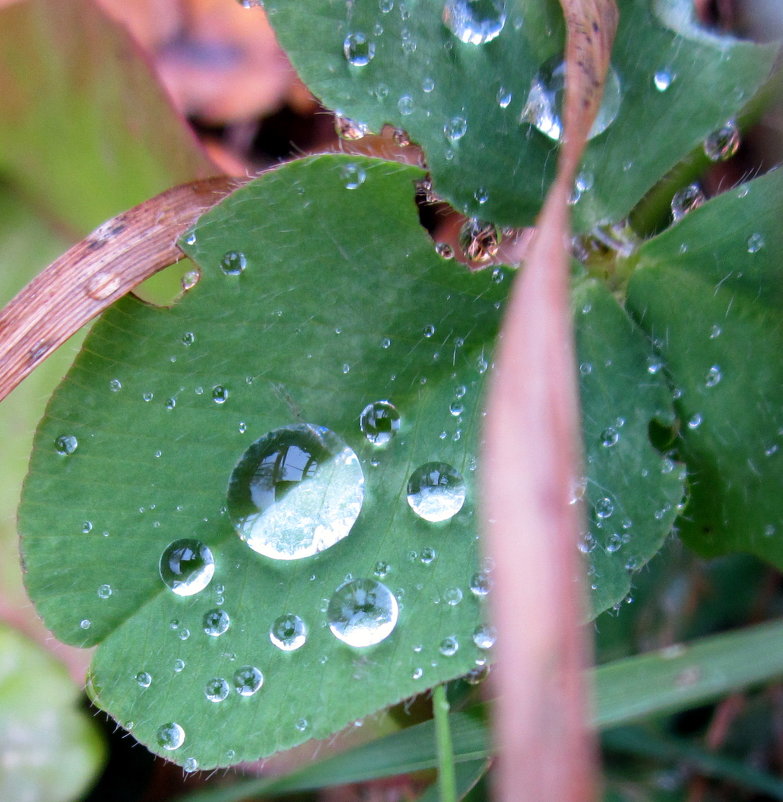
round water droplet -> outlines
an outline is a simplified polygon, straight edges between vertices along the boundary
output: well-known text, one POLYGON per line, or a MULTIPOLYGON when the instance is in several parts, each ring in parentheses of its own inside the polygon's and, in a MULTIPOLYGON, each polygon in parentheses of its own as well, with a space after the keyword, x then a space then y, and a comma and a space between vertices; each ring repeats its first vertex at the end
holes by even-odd
POLYGON ((483 597, 487 596, 491 589, 491 580, 487 571, 479 571, 472 575, 469 586, 472 593, 478 597, 483 597))
POLYGON ((399 612, 398 601, 386 585, 371 579, 356 579, 343 584, 334 592, 327 609, 327 617, 330 630, 338 639, 350 646, 357 647, 365 647, 377 644, 384 640, 390 635, 397 623, 399 612))
POLYGON ((443 7, 442 16, 443 23, 459 40, 467 44, 480 45, 494 40, 503 30, 506 20, 506 0, 446 0, 443 7))
POLYGON ((175 722, 170 722, 159 727, 156 734, 156 739, 159 746, 166 750, 175 750, 181 747, 185 740, 185 732, 183 728, 175 722))
POLYGON ((757 232, 750 235, 747 240, 746 243, 747 252, 751 254, 757 253, 762 250, 765 244, 764 236, 760 233, 757 232))
POLYGON ((385 561, 379 561, 375 564, 373 574, 379 578, 384 578, 388 573, 390 569, 389 563, 385 561))
POLYGON ((424 565, 430 565, 436 559, 437 555, 436 551, 431 548, 427 547, 422 550, 420 556, 420 562, 424 565))
POLYGON ((87 534, 92 531, 93 527, 93 525, 91 521, 84 521, 82 525, 81 530, 83 534, 87 534))
POLYGON ((413 511, 420 517, 431 522, 438 522, 447 520, 454 516, 463 506, 466 494, 464 479, 453 467, 445 463, 431 462, 418 467, 410 477, 407 488, 407 501, 413 511))
POLYGON ((602 431, 600 438, 601 445, 608 448, 616 445, 620 438, 619 432, 613 427, 608 427, 602 431))
POLYGON ((225 253, 220 262, 220 268, 225 275, 232 276, 238 276, 245 270, 247 263, 246 257, 243 252, 235 251, 230 251, 225 253))
POLYGON ((594 508, 596 516, 600 519, 605 519, 610 518, 614 511, 614 504, 612 500, 607 497, 601 497, 595 503, 594 508))
POLYGON ((120 380, 116 378, 114 378, 109 381, 109 388, 111 392, 119 392, 122 388, 122 384, 120 380))
POLYGON ((484 681, 489 674, 490 666, 486 665, 480 665, 468 672, 462 679, 468 684, 474 686, 478 685, 484 681))
POLYGON ((229 390, 225 387, 221 385, 215 385, 212 390, 211 396, 214 403, 220 405, 224 404, 229 398, 229 390))
POLYGON ((262 686, 264 681, 263 673, 257 667, 248 665, 240 668, 234 673, 233 680, 234 686, 238 694, 246 697, 254 695, 262 686))
POLYGON ((220 702, 226 699, 230 692, 230 686, 226 679, 221 677, 217 677, 209 680, 206 684, 204 692, 207 699, 214 703, 220 702))
POLYGON ((218 609, 213 609, 204 614, 202 621, 203 630, 208 636, 217 637, 223 634, 229 629, 230 623, 230 616, 224 610, 218 609))
POLYGON ((295 651, 304 645, 307 639, 307 627, 304 621, 298 616, 294 614, 286 614, 277 618, 272 625, 269 632, 269 636, 272 644, 283 651, 295 651))
POLYGON ((497 226, 491 223, 472 218, 463 223, 459 233, 459 244, 466 257, 473 262, 482 263, 487 261, 497 254, 502 238, 502 232, 497 226))
MULTIPOLYGON (((520 122, 530 124, 553 141, 561 141, 563 136, 563 124, 561 116, 561 109, 565 94, 565 62, 561 56, 555 56, 544 63, 532 81, 527 100, 520 117, 520 122)), ((619 78, 614 68, 610 66, 607 75, 600 108, 588 135, 588 139, 595 138, 605 131, 614 121, 618 115, 622 97, 622 92, 619 78)))
POLYGON ((210 582, 214 574, 214 557, 210 549, 200 541, 193 539, 183 539, 171 543, 163 552, 160 559, 159 567, 160 575, 164 583, 176 594, 180 596, 188 596, 196 594, 205 588, 210 582))
POLYGON ((296 424, 273 430, 252 444, 245 452, 232 472, 228 492, 228 511, 237 533, 255 551, 273 559, 290 560, 312 556, 333 545, 348 535, 360 512, 364 496, 364 478, 357 455, 336 435, 324 427, 307 424, 296 424))
POLYGON ((183 771, 189 774, 194 772, 198 770, 199 764, 196 758, 190 757, 184 761, 183 766, 183 771))
POLYGON ((508 107, 512 101, 513 97, 512 93, 504 87, 502 85, 498 90, 496 94, 496 100, 499 106, 504 109, 508 107))
POLYGON ((76 437, 72 435, 59 435, 54 441, 54 446, 57 453, 62 456, 68 456, 74 453, 78 447, 78 441, 76 437))
POLYGON ((91 628, 92 624, 92 623, 90 619, 82 619, 79 624, 79 625, 82 630, 87 630, 91 628))
POLYGON ((704 151, 707 158, 714 162, 727 160, 734 156, 739 148, 741 139, 740 131, 735 121, 731 120, 723 126, 706 137, 703 144, 704 151))
POLYGON ((341 166, 341 176, 343 180, 345 188, 350 190, 354 190, 360 187, 366 181, 366 172, 361 166, 354 163, 349 163, 341 166))
POLYGON ((477 648, 484 650, 487 650, 492 648, 496 640, 496 632, 495 628, 487 624, 482 624, 475 629, 472 637, 473 641, 477 648))
POLYGON ((185 273, 182 277, 180 282, 183 290, 187 292, 198 284, 200 277, 200 270, 192 270, 185 273))
POLYGON ((717 385, 722 380, 722 372, 720 366, 716 365, 712 365, 709 369, 705 377, 705 387, 711 388, 717 385))
POLYGON ((113 591, 111 586, 108 584, 104 584, 98 587, 97 593, 98 597, 102 599, 107 599, 112 596, 113 591))
POLYGON ((368 128, 366 124, 356 121, 338 114, 335 117, 335 131, 340 139, 347 141, 357 141, 363 138, 368 133, 368 128))
POLYGON ((152 679, 151 675, 147 671, 143 671, 135 674, 135 680, 139 687, 143 688, 147 688, 151 685, 152 679))
POLYGON ((657 91, 664 92, 668 90, 674 78, 672 74, 667 69, 662 69, 655 72, 653 76, 653 83, 657 91))
POLYGON ((674 194, 671 203, 671 210, 674 222, 681 220, 685 215, 704 204, 706 198, 700 186, 694 183, 687 186, 681 189, 674 194))
POLYGON ((695 413, 688 421, 687 425, 689 429, 694 429, 698 428, 701 424, 703 420, 701 413, 695 413))
POLYGON ((463 414, 464 410, 464 405, 459 401, 453 401, 449 407, 449 411, 452 416, 457 417, 463 414))
POLYGON ((395 406, 388 401, 382 400, 370 404, 365 407, 360 416, 360 427, 365 436, 373 445, 380 446, 387 444, 395 435, 400 427, 400 415, 395 406))
POLYGON ((463 116, 456 116, 451 118, 444 124, 443 129, 444 135, 449 142, 455 142, 461 139, 466 134, 467 128, 467 122, 463 116))
POLYGON ((366 66, 373 58, 375 54, 375 43, 367 38, 365 34, 361 32, 354 32, 347 35, 344 40, 343 45, 343 50, 346 60, 353 66, 359 67, 366 66))
POLYGON ((488 201, 490 196, 488 191, 484 187, 480 187, 475 190, 473 194, 474 198, 478 204, 483 205, 488 201))
POLYGON ((449 588, 444 592, 443 597, 446 602, 449 606, 457 606, 462 601, 463 597, 462 591, 458 588, 449 588))
POLYGON ((304 718, 299 718, 295 723, 295 728, 300 732, 305 732, 309 728, 309 724, 308 720, 304 718))
POLYGON ((443 656, 452 656, 456 654, 459 649, 459 643, 456 637, 451 636, 443 639, 440 644, 439 651, 443 656))
POLYGON ((448 260, 454 258, 454 250, 450 244, 444 242, 440 242, 435 244, 435 251, 437 255, 444 259, 448 260))

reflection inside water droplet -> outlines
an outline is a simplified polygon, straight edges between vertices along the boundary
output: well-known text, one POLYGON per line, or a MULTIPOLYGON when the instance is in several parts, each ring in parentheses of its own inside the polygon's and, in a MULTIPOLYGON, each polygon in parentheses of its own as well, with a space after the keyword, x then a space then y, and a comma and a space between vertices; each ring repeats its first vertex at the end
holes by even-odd
POLYGON ((224 610, 218 609, 213 609, 204 614, 202 625, 204 632, 211 637, 217 637, 225 633, 228 629, 230 625, 230 617, 224 610))
POLYGON ((171 543, 164 551, 161 556, 159 566, 160 575, 164 583, 176 594, 182 596, 194 595, 204 589, 210 582, 214 574, 214 558, 210 549, 198 540, 192 539, 183 539, 171 543))
MULTIPOLYGON (((561 114, 565 93, 565 82, 566 64, 561 56, 555 56, 544 63, 532 81, 528 97, 519 122, 528 123, 552 140, 561 141, 563 136, 563 125, 561 114)), ((588 136, 588 140, 596 137, 605 131, 616 119, 621 104, 622 92, 619 77, 614 69, 610 64, 599 110, 588 136)))
POLYGON ((232 276, 238 276, 245 270, 247 263, 246 257, 243 252, 235 251, 230 251, 225 253, 220 262, 220 268, 225 275, 232 276))
POLYGON ((347 35, 344 40, 343 45, 343 54, 350 65, 358 67, 366 66, 373 58, 375 54, 375 43, 369 39, 363 32, 354 32, 347 35))
POLYGON ((254 666, 247 665, 240 668, 234 673, 233 680, 235 689, 240 696, 252 696, 262 687, 264 680, 263 674, 259 669, 254 666))
POLYGON ((445 521, 452 517, 462 508, 466 494, 464 479, 453 467, 445 463, 431 462, 421 466, 412 473, 407 486, 407 500, 412 510, 420 517, 428 521, 435 522, 445 521))
POLYGON ((397 599, 385 585, 372 579, 357 579, 345 583, 336 590, 330 601, 326 612, 330 630, 338 639, 350 646, 363 647, 375 645, 387 638, 396 626, 399 610, 397 599))
POLYGON ((360 427, 368 441, 377 446, 382 446, 389 442, 400 429, 400 415, 395 406, 388 401, 382 400, 370 404, 365 407, 360 416, 360 427))
POLYGON ((216 677, 207 682, 204 692, 207 699, 211 702, 215 703, 220 702, 226 699, 230 692, 230 687, 228 682, 222 677, 216 677))
POLYGON ((307 627, 305 623, 299 616, 292 614, 287 614, 281 616, 275 620, 270 629, 269 634, 270 640, 275 646, 283 651, 295 651, 305 644, 307 637, 307 627))
POLYGON ((671 211, 674 222, 681 220, 685 215, 704 204, 706 198, 701 188, 698 184, 694 183, 687 186, 676 192, 673 197, 671 203, 671 211))
POLYGON ((78 447, 78 441, 76 437, 72 435, 59 435, 54 441, 54 446, 57 453, 62 456, 68 456, 74 453, 78 447))
POLYGON ((442 16, 443 23, 459 40, 467 44, 480 45, 494 40, 503 30, 506 20, 506 0, 446 0, 443 7, 442 16))
POLYGON ((364 496, 364 477, 356 454, 335 434, 324 427, 307 424, 296 424, 274 430, 253 443, 244 454, 232 472, 228 492, 228 511, 237 533, 254 551, 274 559, 289 560, 312 556, 330 547, 348 535, 360 512, 364 496))
POLYGON ((740 131, 735 121, 730 120, 723 126, 706 137, 703 144, 703 148, 707 158, 714 162, 727 160, 734 156, 739 148, 741 140, 741 136, 740 131))

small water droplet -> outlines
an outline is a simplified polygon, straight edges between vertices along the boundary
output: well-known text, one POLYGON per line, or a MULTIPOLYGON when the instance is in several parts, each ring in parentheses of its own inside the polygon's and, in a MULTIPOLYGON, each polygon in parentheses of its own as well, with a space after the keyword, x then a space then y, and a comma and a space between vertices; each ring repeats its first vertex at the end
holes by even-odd
POLYGON ((701 424, 703 420, 701 413, 696 413, 687 421, 688 428, 693 429, 698 428, 701 424))
POLYGON ((373 58, 375 54, 375 43, 369 39, 363 32, 354 32, 348 34, 345 38, 343 44, 343 54, 350 65, 358 67, 366 66, 373 58))
POLYGON ((411 673, 411 677, 414 681, 422 678, 424 673, 422 667, 415 667, 411 673))
POLYGON ((192 270, 186 272, 181 279, 181 288, 186 292, 192 289, 197 285, 200 279, 201 275, 199 270, 192 270))
POLYGON ((273 645, 283 651, 295 651, 304 645, 307 639, 308 631, 305 622, 298 616, 294 614, 286 614, 277 618, 273 623, 268 634, 273 645))
POLYGON ((388 562, 384 561, 376 561, 373 572, 375 576, 382 579, 388 574, 390 570, 390 566, 388 562))
POLYGON ((413 98, 409 95, 403 95, 398 99, 397 107, 400 113, 404 116, 408 116, 412 114, 414 110, 414 103, 413 98))
POLYGON ((612 516, 614 509, 614 504, 612 500, 607 497, 602 497, 597 500, 594 505, 595 514, 600 519, 606 519, 612 516))
POLYGON ((464 675, 463 680, 468 684, 474 686, 478 685, 484 681, 489 674, 490 669, 490 665, 479 665, 464 675))
POLYGON ((120 380, 116 378, 114 378, 109 381, 109 388, 111 392, 119 392, 122 388, 122 384, 120 380))
POLYGON ((756 232, 749 236, 746 242, 747 252, 751 254, 757 253, 762 250, 765 244, 764 236, 760 233, 756 232))
POLYGON ((378 5, 381 13, 388 14, 393 9, 394 5, 394 0, 379 0, 378 5))
MULTIPOLYGON (((182 767, 184 772, 188 774, 193 773, 198 770, 199 766, 197 759, 193 757, 188 757, 184 762, 182 767)), ((247 3, 247 0, 243 1, 247 3)))
POLYGON ((92 624, 92 623, 90 619, 82 619, 79 624, 79 625, 82 630, 87 630, 91 628, 92 624))
MULTIPOLYGON (((555 56, 544 63, 532 81, 526 103, 520 117, 520 122, 530 124, 553 141, 561 141, 563 136, 563 126, 561 112, 565 91, 565 62, 561 56, 555 56)), ((587 139, 595 138, 605 131, 614 121, 618 115, 622 97, 622 92, 619 78, 614 68, 610 65, 607 75, 600 107, 587 139)))
POLYGON ((185 244, 191 246, 196 244, 197 238, 195 231, 191 231, 186 235, 185 240, 185 244))
POLYGON ((593 368, 592 363, 588 362, 582 362, 579 366, 579 370, 581 375, 586 376, 592 373, 593 368))
POLYGON ((103 584, 97 589, 97 594, 100 599, 107 599, 112 596, 113 591, 111 585, 107 584, 103 584))
POLYGON ((152 682, 152 678, 149 672, 143 671, 137 673, 134 678, 137 684, 142 688, 149 688, 152 682))
POLYGON ((431 462, 421 466, 412 473, 407 486, 407 501, 413 511, 420 517, 431 522, 439 522, 447 520, 454 516, 463 506, 466 494, 465 483, 460 473, 447 463, 431 462))
POLYGON ((181 747, 185 740, 185 732, 183 728, 175 722, 170 722, 158 728, 156 735, 156 739, 159 746, 166 750, 175 750, 181 747))
POLYGON ((496 100, 499 106, 504 109, 508 107, 512 101, 513 97, 512 93, 504 87, 502 85, 498 90, 496 94, 496 100))
POLYGON ((175 673, 181 673, 186 666, 185 660, 179 658, 174 661, 173 669, 175 673))
POLYGON ((453 401, 449 407, 449 411, 452 416, 457 417, 463 414, 464 410, 463 404, 458 401, 453 401))
POLYGON ((214 574, 214 558, 210 549, 200 541, 193 539, 183 539, 172 542, 162 553, 159 566, 160 575, 164 583, 176 594, 180 596, 188 596, 196 594, 205 588, 210 582, 214 574))
POLYGON ((608 427, 601 432, 600 439, 601 445, 608 448, 616 445, 620 438, 619 432, 613 427, 608 427))
POLYGON ((422 82, 422 91, 428 94, 432 92, 435 88, 435 81, 430 77, 425 77, 422 82))
POLYGON ((390 590, 383 584, 371 579, 356 579, 339 586, 330 600, 327 610, 327 617, 330 630, 336 638, 350 646, 363 647, 375 645, 386 639, 391 634, 398 620, 399 608, 397 600, 390 590))
POLYGON ((720 336, 722 332, 722 328, 719 324, 715 324, 710 328, 709 339, 715 339, 720 336))
POLYGON ((361 509, 364 496, 364 478, 357 455, 336 435, 324 427, 307 424, 297 424, 274 429, 249 446, 232 472, 228 493, 228 511, 237 533, 254 551, 274 559, 289 560, 312 556, 333 545, 348 535, 361 509))
POLYGON ((357 141, 363 138, 368 132, 368 128, 366 124, 351 119, 337 114, 335 116, 335 131, 340 139, 347 141, 357 141))
POLYGON ((481 624, 473 631, 472 639, 477 648, 484 650, 490 649, 494 646, 496 639, 496 631, 493 626, 486 624, 481 624))
POLYGON ((443 23, 459 40, 467 44, 482 45, 495 39, 503 30, 506 20, 506 0, 446 0, 443 7, 442 16, 443 23))
POLYGON ((449 606, 456 606, 460 604, 463 598, 462 591, 458 588, 454 587, 446 590, 443 595, 444 599, 449 606))
POLYGON ((471 578, 469 586, 472 593, 479 598, 487 596, 491 589, 491 580, 488 572, 484 571, 480 571, 473 574, 471 578))
POLYGON ((176 406, 176 399, 172 397, 173 398, 168 398, 164 403, 165 408, 170 411, 171 410, 173 410, 176 406))
POLYGON ((309 728, 309 724, 308 720, 304 718, 299 718, 295 723, 295 728, 300 732, 305 732, 309 728))
POLYGON ((502 238, 502 232, 496 225, 472 217, 461 226, 459 234, 459 244, 466 257, 475 263, 482 263, 487 261, 497 254, 502 238))
POLYGON ((215 385, 212 390, 211 396, 214 403, 220 405, 224 404, 229 398, 229 390, 225 386, 219 385, 215 385))
POLYGON ((704 193, 699 185, 695 183, 687 186, 681 189, 674 194, 671 203, 671 210, 674 222, 681 220, 685 215, 704 204, 706 200, 704 193))
POLYGON ((705 377, 705 387, 711 388, 717 385, 722 379, 722 372, 720 366, 716 365, 712 365, 709 369, 705 377))
POLYGON ((73 454, 78 448, 78 441, 76 437, 72 435, 59 435, 54 441, 54 446, 57 453, 62 456, 68 456, 73 454))
POLYGON ((467 128, 467 122, 465 118, 461 116, 455 116, 451 118, 444 124, 443 129, 444 135, 449 142, 453 143, 461 139, 466 134, 467 128))
POLYGON ((734 156, 739 148, 741 140, 741 136, 740 131, 735 121, 731 120, 720 128, 708 135, 704 141, 703 146, 704 151, 707 158, 714 162, 725 161, 734 156))
POLYGON ((378 446, 386 445, 400 429, 401 418, 397 409, 390 401, 382 400, 370 404, 365 407, 360 416, 360 429, 371 444, 378 446))
POLYGON ((657 91, 664 92, 668 90, 675 77, 666 69, 662 69, 655 72, 653 76, 653 84, 657 91))
POLYGON ((247 261, 245 254, 239 251, 230 251, 225 253, 220 262, 220 267, 223 273, 228 276, 238 276, 246 269, 247 261))
POLYGON ((208 636, 217 637, 223 634, 229 629, 230 623, 230 616, 223 610, 217 609, 213 609, 204 614, 202 621, 203 630, 208 636))
POLYGON ((247 697, 254 695, 262 687, 264 680, 263 674, 256 666, 246 665, 236 670, 233 677, 233 683, 235 689, 239 695, 247 697))
POLYGON ((87 534, 92 531, 93 527, 93 525, 91 521, 84 521, 82 525, 81 530, 83 534, 87 534))
POLYGON ((439 646, 439 652, 445 656, 452 656, 456 654, 459 649, 459 643, 456 637, 450 636, 442 640, 439 646))
POLYGON ((454 250, 451 245, 445 242, 438 242, 435 246, 435 251, 437 255, 444 259, 449 260, 454 257, 454 250))
POLYGON ((220 677, 216 677, 209 680, 206 684, 204 692, 206 697, 210 702, 217 703, 226 699, 230 692, 230 686, 226 679, 220 677))
POLYGON ((433 549, 426 546, 421 552, 420 557, 420 562, 424 565, 429 565, 433 563, 437 556, 437 552, 433 549))

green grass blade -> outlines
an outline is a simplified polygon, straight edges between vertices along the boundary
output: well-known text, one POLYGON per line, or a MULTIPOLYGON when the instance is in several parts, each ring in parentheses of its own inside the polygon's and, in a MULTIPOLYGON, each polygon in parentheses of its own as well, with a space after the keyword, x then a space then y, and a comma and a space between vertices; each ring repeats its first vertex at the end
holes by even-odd
POLYGON ((436 739, 436 745, 438 761, 438 786, 440 802, 456 802, 457 795, 453 748, 449 720, 449 703, 446 696, 446 685, 439 685, 433 691, 433 710, 436 739))

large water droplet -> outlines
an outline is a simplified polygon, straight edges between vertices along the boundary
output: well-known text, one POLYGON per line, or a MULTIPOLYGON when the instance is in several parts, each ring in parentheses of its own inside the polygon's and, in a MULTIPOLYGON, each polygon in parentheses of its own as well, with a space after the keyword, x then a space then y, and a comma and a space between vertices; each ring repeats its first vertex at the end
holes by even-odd
POLYGON ((203 629, 206 634, 213 637, 217 637, 225 633, 228 629, 230 625, 230 617, 224 610, 218 609, 213 609, 204 614, 202 622, 203 629))
POLYGON ((472 218, 462 224, 459 233, 459 245, 467 258, 476 263, 482 263, 487 261, 497 254, 502 238, 501 230, 495 224, 472 218))
POLYGON ((228 492, 228 510, 237 533, 254 551, 274 559, 289 560, 312 556, 330 547, 348 535, 360 512, 364 495, 364 478, 357 455, 335 434, 324 427, 307 424, 296 424, 273 430, 251 444, 232 472, 228 492))
POLYGON ((214 703, 220 702, 226 699, 230 692, 230 687, 228 682, 222 677, 217 677, 209 680, 206 684, 204 692, 207 699, 214 703))
POLYGON ((446 0, 442 13, 442 19, 447 28, 462 42, 475 45, 480 45, 491 41, 497 37, 502 31, 506 21, 506 0, 446 0))
POLYGON ((734 156, 739 148, 741 139, 740 131, 735 121, 731 120, 720 128, 708 135, 704 141, 703 146, 706 157, 714 162, 727 160, 734 156))
POLYGON ((271 643, 283 651, 295 651, 305 644, 307 637, 307 627, 304 621, 298 616, 294 614, 286 614, 277 618, 272 625, 269 632, 271 643))
POLYGON ((185 731, 177 722, 170 722, 159 727, 156 734, 156 738, 158 745, 164 749, 171 751, 180 748, 185 740, 185 731))
MULTIPOLYGON (((544 63, 532 81, 528 97, 520 118, 521 123, 529 123, 552 140, 561 141, 563 136, 563 126, 561 110, 565 94, 565 62, 561 56, 555 56, 544 63)), ((622 94, 619 78, 614 68, 610 66, 608 71, 600 108, 588 136, 588 140, 596 137, 605 131, 616 118, 621 104, 622 94)))
POLYGON ((76 437, 72 435, 59 435, 54 441, 54 446, 57 453, 62 456, 68 456, 74 453, 78 447, 78 441, 76 437))
POLYGON ((381 446, 389 442, 400 428, 400 415, 395 406, 388 401, 382 400, 370 404, 365 407, 360 416, 360 427, 366 438, 374 445, 381 446))
POLYGON ((671 210, 674 222, 681 220, 685 215, 704 204, 706 198, 700 186, 694 183, 687 186, 681 189, 674 194, 671 203, 671 210))
POLYGON ((223 273, 230 276, 238 276, 245 270, 247 263, 246 257, 243 252, 235 251, 230 251, 225 253, 220 262, 220 267, 223 273))
POLYGON ((255 666, 248 665, 240 668, 234 673, 233 680, 234 686, 238 694, 242 696, 252 696, 262 687, 264 680, 263 673, 255 666))
POLYGON ((160 575, 164 583, 176 594, 180 596, 188 596, 196 594, 205 588, 210 582, 214 574, 214 558, 210 549, 200 541, 193 539, 183 539, 171 543, 162 553, 159 566, 160 575))
POLYGON ((453 467, 445 463, 431 462, 421 466, 412 473, 407 486, 407 500, 413 511, 420 517, 431 522, 445 521, 452 517, 462 508, 466 493, 464 479, 453 467))
POLYGON ((337 588, 330 601, 327 610, 327 617, 330 630, 339 640, 353 647, 363 647, 375 645, 387 638, 393 630, 398 620, 399 610, 397 599, 385 585, 372 579, 357 579, 345 583, 337 588))
POLYGON ((367 65, 373 58, 375 54, 375 43, 367 38, 365 34, 361 32, 354 32, 347 35, 344 40, 343 45, 343 50, 346 60, 353 66, 359 67, 367 65))
POLYGON ((465 134, 467 130, 467 122, 463 116, 456 116, 451 118, 444 124, 443 129, 444 135, 448 141, 453 143, 461 139, 465 134))

